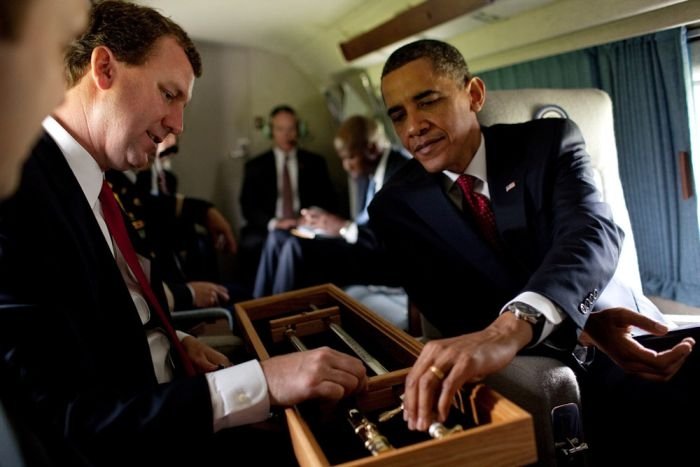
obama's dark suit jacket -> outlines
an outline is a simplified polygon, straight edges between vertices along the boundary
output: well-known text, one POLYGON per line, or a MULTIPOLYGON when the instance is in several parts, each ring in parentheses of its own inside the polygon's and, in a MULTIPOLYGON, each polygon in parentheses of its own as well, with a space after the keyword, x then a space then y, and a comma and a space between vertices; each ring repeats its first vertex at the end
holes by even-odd
POLYGON ((494 320, 502 306, 523 290, 539 292, 560 307, 578 327, 583 327, 587 317, 615 272, 623 233, 613 221, 610 209, 595 186, 588 155, 578 128, 571 121, 547 119, 516 125, 499 125, 481 128, 485 139, 488 183, 492 205, 504 254, 497 254, 480 235, 473 220, 457 208, 446 193, 443 173, 428 174, 417 160, 409 161, 376 196, 370 206, 370 224, 385 245, 392 263, 396 268, 411 299, 434 325, 447 334, 458 334, 482 329, 494 320))

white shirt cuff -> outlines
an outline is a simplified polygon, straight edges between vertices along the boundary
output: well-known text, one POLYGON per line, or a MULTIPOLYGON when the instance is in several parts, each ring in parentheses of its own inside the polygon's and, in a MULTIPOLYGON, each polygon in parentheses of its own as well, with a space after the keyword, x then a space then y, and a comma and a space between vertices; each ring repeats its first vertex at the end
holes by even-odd
POLYGON ((359 234, 358 224, 354 222, 348 222, 344 227, 340 229, 340 235, 345 239, 347 243, 353 244, 357 243, 358 238, 359 234))
POLYGON ((273 218, 268 221, 267 228, 268 232, 274 231, 277 225, 277 218, 273 218))
POLYGON ((186 337, 191 336, 191 335, 185 332, 179 330, 175 330, 176 334, 180 341, 181 341, 186 337))
POLYGON ((174 310, 174 296, 168 285, 164 282, 162 283, 166 298, 169 310, 172 311, 174 310))
POLYGON ((517 296, 503 307, 500 313, 505 312, 508 305, 514 302, 521 302, 526 304, 538 311, 545 317, 545 322, 542 331, 536 341, 529 347, 533 347, 547 338, 557 327, 564 320, 564 313, 550 300, 544 296, 535 292, 525 291, 517 296))
POLYGON ((213 411, 213 426, 215 432, 224 428, 260 422, 268 418, 270 413, 270 407, 267 384, 261 366, 257 360, 252 360, 228 368, 205 374, 209 386, 213 411))

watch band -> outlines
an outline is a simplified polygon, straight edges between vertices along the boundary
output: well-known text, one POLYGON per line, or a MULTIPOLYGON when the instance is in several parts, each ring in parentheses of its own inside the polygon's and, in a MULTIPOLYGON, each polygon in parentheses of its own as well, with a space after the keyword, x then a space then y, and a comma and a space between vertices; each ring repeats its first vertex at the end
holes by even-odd
POLYGON ((525 308, 522 303, 516 303, 508 304, 507 311, 508 311, 514 314, 517 319, 523 320, 528 322, 534 326, 543 318, 542 314, 538 312, 531 308, 525 308))
POLYGON ((514 314, 517 319, 525 321, 532 325, 532 338, 526 347, 530 347, 538 342, 543 330, 546 319, 544 315, 528 304, 521 302, 514 302, 507 305, 506 310, 507 311, 514 314))

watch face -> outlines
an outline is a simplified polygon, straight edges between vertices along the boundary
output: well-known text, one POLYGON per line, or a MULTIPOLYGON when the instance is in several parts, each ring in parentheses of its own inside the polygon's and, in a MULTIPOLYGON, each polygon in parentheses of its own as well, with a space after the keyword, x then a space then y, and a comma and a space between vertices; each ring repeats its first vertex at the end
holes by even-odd
POLYGON ((509 305, 507 309, 513 313, 514 313, 517 318, 527 321, 534 325, 539 321, 545 317, 542 314, 533 308, 526 304, 522 303, 514 303, 509 305))

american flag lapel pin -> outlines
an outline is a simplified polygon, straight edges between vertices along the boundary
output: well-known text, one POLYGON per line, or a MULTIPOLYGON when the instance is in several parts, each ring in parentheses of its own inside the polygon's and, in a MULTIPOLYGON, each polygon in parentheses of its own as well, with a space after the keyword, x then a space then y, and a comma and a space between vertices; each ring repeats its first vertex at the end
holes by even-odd
POLYGON ((516 185, 515 181, 511 181, 510 183, 506 185, 505 190, 507 192, 511 191, 516 185))

